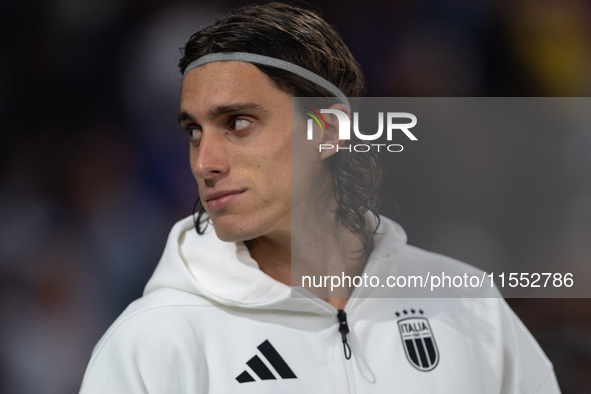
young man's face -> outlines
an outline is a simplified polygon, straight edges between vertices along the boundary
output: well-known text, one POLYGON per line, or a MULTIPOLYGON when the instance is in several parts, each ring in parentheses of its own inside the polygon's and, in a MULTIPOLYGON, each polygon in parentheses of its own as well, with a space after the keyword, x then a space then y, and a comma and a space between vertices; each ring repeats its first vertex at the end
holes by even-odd
POLYGON ((182 86, 180 124, 191 135, 190 158, 192 171, 198 183, 201 200, 214 225, 218 237, 225 241, 242 241, 273 233, 289 236, 291 203, 291 96, 274 85, 270 78, 250 63, 231 61, 212 63, 198 67, 186 75, 182 86))

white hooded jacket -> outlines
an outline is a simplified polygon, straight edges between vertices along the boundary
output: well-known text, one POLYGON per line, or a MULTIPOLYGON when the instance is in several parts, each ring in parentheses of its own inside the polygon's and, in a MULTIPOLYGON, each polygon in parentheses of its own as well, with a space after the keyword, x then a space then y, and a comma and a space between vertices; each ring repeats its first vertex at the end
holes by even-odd
MULTIPOLYGON (((179 393, 183 394, 230 393, 399 393, 534 394, 559 393, 552 366, 534 339, 502 298, 351 298, 345 307, 346 321, 340 325, 336 308, 317 298, 292 298, 292 289, 262 272, 243 243, 230 243, 219 240, 211 228, 203 235, 196 234, 191 216, 173 226, 161 260, 141 298, 132 303, 113 324, 95 347, 81 387, 81 393, 179 393), (350 331, 346 337, 352 356, 347 360, 340 330, 345 322, 350 331)), ((401 227, 383 216, 365 272, 369 274, 404 272, 406 267, 432 267, 433 271, 482 273, 474 268, 449 258, 406 245, 406 236, 401 227)))

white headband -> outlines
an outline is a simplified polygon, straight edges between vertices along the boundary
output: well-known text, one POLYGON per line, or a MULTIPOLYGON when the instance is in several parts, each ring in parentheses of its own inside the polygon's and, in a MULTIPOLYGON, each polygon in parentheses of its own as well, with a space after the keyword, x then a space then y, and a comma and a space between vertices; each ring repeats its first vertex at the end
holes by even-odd
POLYGON ((185 69, 183 76, 186 76, 188 72, 197 67, 210 63, 222 61, 241 61, 269 66, 284 70, 292 73, 310 81, 334 94, 338 98, 340 99, 345 106, 350 109, 349 101, 345 94, 337 87, 329 81, 314 73, 304 68, 289 62, 266 56, 256 54, 241 52, 219 52, 203 56, 191 62, 185 69))

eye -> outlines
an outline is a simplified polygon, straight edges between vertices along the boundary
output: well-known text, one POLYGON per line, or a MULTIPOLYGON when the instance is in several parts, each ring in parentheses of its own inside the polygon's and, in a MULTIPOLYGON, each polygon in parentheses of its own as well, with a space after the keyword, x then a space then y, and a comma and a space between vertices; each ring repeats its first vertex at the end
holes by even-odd
POLYGON ((232 120, 233 129, 237 131, 243 130, 249 126, 251 122, 245 119, 240 118, 236 118, 232 120))
POLYGON ((188 135, 190 140, 193 141, 194 141, 200 138, 202 134, 202 130, 199 128, 193 127, 189 127, 187 130, 188 135))

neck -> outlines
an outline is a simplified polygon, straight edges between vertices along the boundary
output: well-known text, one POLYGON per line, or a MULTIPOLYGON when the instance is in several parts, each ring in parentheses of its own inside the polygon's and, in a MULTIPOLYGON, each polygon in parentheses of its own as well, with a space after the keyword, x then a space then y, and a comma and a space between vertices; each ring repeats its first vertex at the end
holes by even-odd
POLYGON ((277 236, 262 236, 245 242, 250 252, 251 256, 258 264, 261 270, 276 280, 285 284, 291 287, 291 238, 288 234, 277 236))
POLYGON ((354 288, 341 287, 331 290, 330 283, 326 286, 316 287, 304 280, 304 276, 314 278, 336 276, 340 277, 344 275, 352 277, 362 274, 368 257, 363 251, 363 245, 359 238, 341 223, 336 214, 338 206, 333 190, 330 175, 320 174, 317 181, 313 183, 315 192, 306 192, 301 199, 292 197, 292 209, 288 219, 283 227, 283 231, 275 231, 247 242, 251 255, 257 262, 261 270, 276 280, 290 286, 302 286, 318 297, 325 300, 338 309, 343 308, 354 288))
POLYGON ((344 287, 331 290, 329 286, 317 288, 308 286, 303 277, 308 276, 312 277, 336 276, 340 277, 344 275, 352 277, 362 274, 368 256, 363 253, 363 245, 357 236, 343 226, 333 222, 333 230, 327 232, 325 228, 318 231, 296 231, 297 235, 291 232, 280 235, 266 235, 245 242, 253 259, 258 263, 260 270, 276 280, 289 286, 301 286, 306 288, 316 296, 326 301, 337 309, 343 309, 353 289, 344 287))

